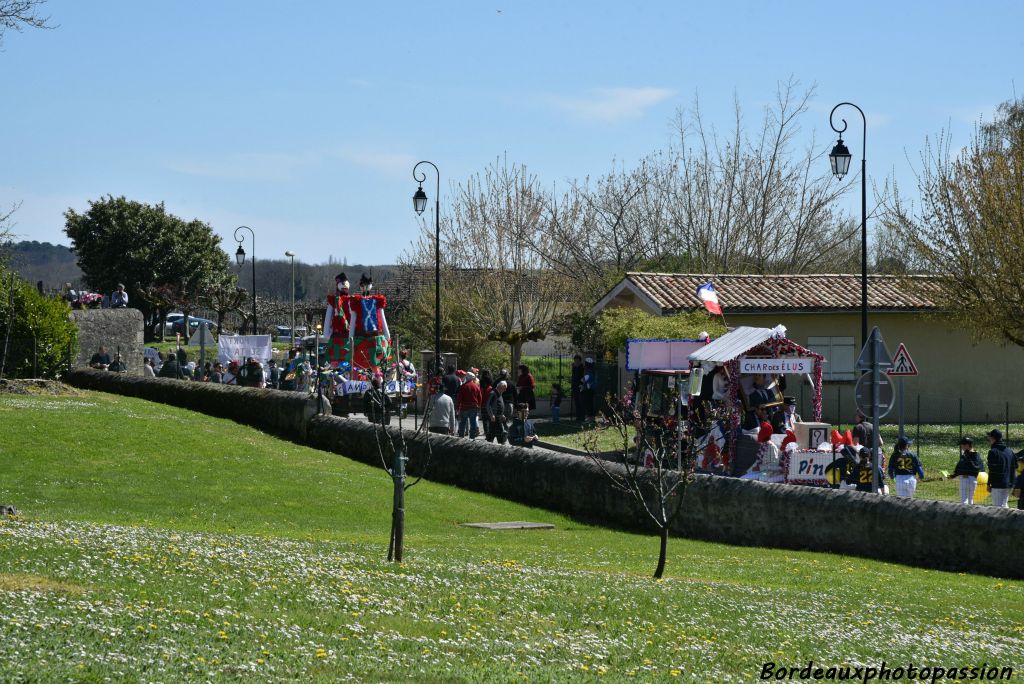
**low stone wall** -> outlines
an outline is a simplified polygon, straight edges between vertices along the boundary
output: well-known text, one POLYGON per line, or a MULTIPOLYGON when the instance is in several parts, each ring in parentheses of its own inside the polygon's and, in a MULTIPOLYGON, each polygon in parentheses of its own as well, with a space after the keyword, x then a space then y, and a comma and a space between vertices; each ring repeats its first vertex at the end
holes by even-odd
MULTIPOLYGON (((108 392, 171 405, 196 411, 207 415, 229 419, 258 428, 304 438, 311 417, 317 414, 317 399, 298 393, 160 378, 152 379, 89 369, 75 369, 64 381, 78 388, 108 392)), ((331 407, 324 401, 323 411, 329 415, 331 407)))
POLYGON ((87 367, 90 359, 100 346, 106 346, 113 361, 119 348, 122 360, 127 364, 127 374, 142 376, 143 351, 144 343, 143 316, 139 310, 130 308, 96 309, 73 310, 70 315, 71 320, 79 327, 79 349, 73 363, 73 367, 87 367))
MULTIPOLYGON (((1024 578, 1024 548, 1012 540, 1024 538, 1024 514, 1019 511, 806 487, 772 484, 700 475, 688 486, 682 511, 673 530, 678 535, 734 544, 834 552, 924 567, 1024 578)), ((605 474, 588 458, 538 449, 521 449, 442 436, 405 433, 411 475, 420 472, 432 447, 426 478, 622 528, 652 530, 651 523, 629 496, 612 488, 605 474)), ((367 423, 326 416, 311 418, 307 440, 313 446, 379 466, 378 439, 378 428, 367 423)), ((397 427, 387 429, 392 441, 398 438, 397 427)))
MULTIPOLYGON (((931 568, 1024 578, 1024 547, 1016 541, 1024 537, 1024 512, 805 487, 761 483, 721 477, 697 476, 687 489, 682 512, 672 532, 678 535, 734 544, 834 552, 931 568)), ((524 449, 405 430, 410 474, 421 473, 429 456, 428 479, 567 514, 577 518, 624 529, 652 531, 651 522, 631 497, 614 489, 599 467, 588 458, 541 449, 524 449)), ((182 407, 300 438, 308 445, 380 467, 379 443, 389 457, 387 440, 397 441, 399 428, 389 426, 386 436, 368 422, 316 414, 316 400, 294 393, 173 380, 136 378, 102 371, 76 370, 67 380, 76 387, 122 394, 182 407)))

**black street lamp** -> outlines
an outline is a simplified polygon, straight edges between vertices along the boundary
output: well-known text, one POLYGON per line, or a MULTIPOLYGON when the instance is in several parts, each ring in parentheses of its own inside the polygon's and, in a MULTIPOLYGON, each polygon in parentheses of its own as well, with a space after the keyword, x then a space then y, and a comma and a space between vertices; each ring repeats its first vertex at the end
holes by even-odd
POLYGON ((293 347, 294 347, 295 330, 295 264, 294 259, 296 255, 293 251, 289 250, 285 252, 285 256, 290 258, 291 262, 291 317, 290 340, 293 347))
POLYGON ((434 353, 435 373, 439 376, 443 373, 440 348, 441 333, 440 310, 440 226, 439 213, 440 175, 437 166, 429 161, 420 161, 414 166, 413 173, 414 180, 420 184, 413 197, 414 209, 418 216, 425 210, 428 199, 422 185, 426 180, 426 173, 416 171, 420 165, 426 164, 434 168, 437 180, 435 202, 435 336, 434 353))
POLYGON ((257 334, 258 330, 256 308, 256 280, 255 257, 255 238, 252 229, 247 226, 240 226, 234 230, 234 238, 238 243, 238 247, 235 254, 237 264, 240 267, 244 265, 246 258, 246 253, 242 245, 244 238, 244 234, 240 239, 239 232, 244 229, 249 231, 252 241, 252 250, 253 252, 251 260, 252 264, 252 319, 253 323, 252 328, 253 334, 257 334))
POLYGON ((848 102, 842 102, 834 107, 830 115, 830 125, 840 136, 829 156, 833 174, 840 180, 848 173, 852 156, 842 138, 842 133, 847 130, 847 123, 845 119, 841 119, 843 128, 837 128, 833 121, 835 111, 841 106, 850 106, 854 108, 860 113, 863 123, 863 141, 861 167, 862 186, 861 263, 862 268, 861 279, 861 299, 862 345, 867 344, 868 334, 868 256, 866 220, 867 216, 866 191, 866 118, 863 111, 855 104, 848 102))

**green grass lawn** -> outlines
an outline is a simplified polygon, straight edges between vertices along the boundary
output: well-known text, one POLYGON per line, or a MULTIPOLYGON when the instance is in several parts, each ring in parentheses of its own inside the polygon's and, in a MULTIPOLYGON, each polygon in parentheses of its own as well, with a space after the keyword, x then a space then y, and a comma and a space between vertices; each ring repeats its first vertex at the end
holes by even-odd
POLYGON ((0 503, 14 503, 24 514, 17 520, 0 521, 0 681, 208 680, 387 681, 756 681, 764 661, 803 667, 809 659, 822 664, 975 666, 983 663, 1019 668, 1024 660, 1024 582, 924 570, 827 554, 747 548, 672 539, 666 580, 652 581, 657 539, 587 526, 552 513, 424 481, 407 493, 406 564, 385 563, 391 488, 383 471, 272 437, 227 421, 125 397, 83 392, 68 396, 0 396, 0 503), (556 530, 494 532, 458 527, 460 521, 550 521, 556 530))

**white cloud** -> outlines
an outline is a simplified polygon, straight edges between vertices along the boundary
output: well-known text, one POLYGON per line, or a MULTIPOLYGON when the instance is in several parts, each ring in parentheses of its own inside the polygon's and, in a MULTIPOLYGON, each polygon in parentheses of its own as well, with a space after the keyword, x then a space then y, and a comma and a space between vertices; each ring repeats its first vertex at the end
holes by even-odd
POLYGON ((673 96, 676 92, 668 88, 648 87, 593 88, 586 96, 551 96, 544 99, 557 109, 579 119, 609 123, 642 116, 648 109, 661 103, 673 96))

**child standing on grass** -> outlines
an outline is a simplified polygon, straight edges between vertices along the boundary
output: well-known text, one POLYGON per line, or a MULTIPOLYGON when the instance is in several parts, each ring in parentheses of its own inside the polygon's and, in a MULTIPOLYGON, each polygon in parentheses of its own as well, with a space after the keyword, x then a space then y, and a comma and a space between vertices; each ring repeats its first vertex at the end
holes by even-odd
POLYGON ((554 424, 558 424, 560 419, 560 411, 563 395, 563 391, 560 384, 556 382, 552 384, 550 397, 551 415, 551 422, 554 424))
POLYGON ((974 495, 977 484, 977 477, 979 473, 984 471, 984 465, 979 454, 973 448, 972 438, 964 437, 959 442, 961 452, 959 460, 955 467, 952 477, 959 477, 960 497, 962 504, 974 504, 974 495))

